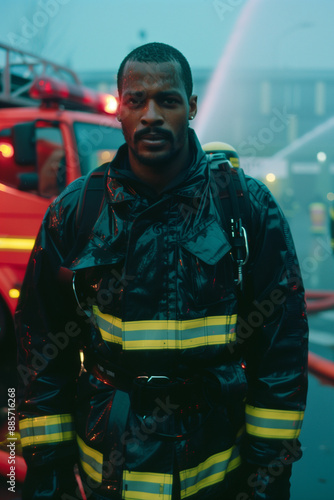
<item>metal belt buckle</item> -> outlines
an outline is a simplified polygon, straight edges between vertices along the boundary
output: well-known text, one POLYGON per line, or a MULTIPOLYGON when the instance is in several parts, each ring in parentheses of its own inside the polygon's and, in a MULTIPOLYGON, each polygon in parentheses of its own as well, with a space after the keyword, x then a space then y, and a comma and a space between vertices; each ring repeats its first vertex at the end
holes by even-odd
POLYGON ((146 380, 147 385, 148 384, 153 381, 158 380, 162 380, 166 382, 166 383, 170 381, 170 378, 166 376, 158 375, 146 376, 148 375, 141 375, 136 377, 136 380, 146 380))

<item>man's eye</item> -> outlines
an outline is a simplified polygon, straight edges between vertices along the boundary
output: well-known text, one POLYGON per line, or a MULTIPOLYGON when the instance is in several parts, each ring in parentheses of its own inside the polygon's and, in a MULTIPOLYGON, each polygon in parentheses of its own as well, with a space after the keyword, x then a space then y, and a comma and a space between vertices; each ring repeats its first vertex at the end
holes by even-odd
POLYGON ((127 104, 133 105, 134 106, 139 105, 141 101, 139 99, 133 98, 132 97, 127 99, 127 104))
POLYGON ((171 98, 165 98, 163 102, 168 105, 173 105, 178 103, 178 100, 175 98, 169 97, 171 98))

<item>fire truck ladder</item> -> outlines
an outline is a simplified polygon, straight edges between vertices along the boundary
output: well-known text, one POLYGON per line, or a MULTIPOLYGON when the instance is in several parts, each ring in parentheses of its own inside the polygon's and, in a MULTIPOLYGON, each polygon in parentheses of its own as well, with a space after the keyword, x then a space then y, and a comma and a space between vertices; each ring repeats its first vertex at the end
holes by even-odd
POLYGON ((0 107, 17 106, 28 106, 33 102, 28 93, 30 87, 35 78, 45 76, 54 77, 60 80, 81 85, 81 83, 77 75, 70 69, 47 60, 28 52, 0 43, 0 107))

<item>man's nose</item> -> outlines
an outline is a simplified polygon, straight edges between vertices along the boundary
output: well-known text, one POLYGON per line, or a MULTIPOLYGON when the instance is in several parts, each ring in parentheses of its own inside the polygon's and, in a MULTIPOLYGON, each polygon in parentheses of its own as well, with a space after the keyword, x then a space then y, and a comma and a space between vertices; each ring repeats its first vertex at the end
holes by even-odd
POLYGON ((144 125, 148 125, 157 124, 161 125, 164 121, 160 108, 155 101, 151 100, 150 99, 144 109, 144 112, 141 119, 141 123, 144 125))

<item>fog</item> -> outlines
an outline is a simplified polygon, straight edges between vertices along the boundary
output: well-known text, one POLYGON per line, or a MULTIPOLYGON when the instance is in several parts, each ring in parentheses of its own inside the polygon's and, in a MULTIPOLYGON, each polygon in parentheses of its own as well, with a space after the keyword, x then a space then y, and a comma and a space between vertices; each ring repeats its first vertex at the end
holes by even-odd
MULTIPOLYGON (((84 84, 97 89, 115 92, 117 67, 128 52, 143 43, 158 41, 175 46, 186 56, 193 70, 194 91, 198 96, 198 114, 192 124, 202 144, 213 141, 228 142, 239 152, 241 168, 267 185, 277 199, 288 220, 297 250, 306 290, 334 290, 334 256, 331 248, 330 211, 334 202, 334 29, 334 0, 11 0, 0 0, 0 42, 64 65, 77 72, 84 84)), ((328 500, 333 497, 334 483, 333 470, 333 413, 328 413, 328 404, 333 406, 333 390, 321 387, 317 379, 312 379, 312 392, 305 430, 305 458, 295 466, 292 500, 328 500), (328 420, 319 424, 319 414, 328 420)), ((333 361, 333 311, 311 324, 311 349, 333 361)), ((4 62, 0 55, 0 68, 4 62)))
POLYGON ((173 45, 183 52, 193 69, 194 91, 198 96, 198 114, 192 124, 202 143, 216 140, 232 144, 239 153, 244 170, 267 184, 279 201, 289 220, 301 260, 309 259, 318 237, 326 247, 328 258, 323 262, 315 262, 313 271, 305 272, 306 287, 331 289, 333 281, 333 260, 330 247, 329 210, 334 198, 334 143, 332 139, 334 123, 334 60, 332 56, 334 5, 332 0, 96 0, 0 0, 0 42, 33 53, 74 69, 87 86, 115 91, 116 73, 121 60, 134 47, 150 41, 160 41, 173 45))

